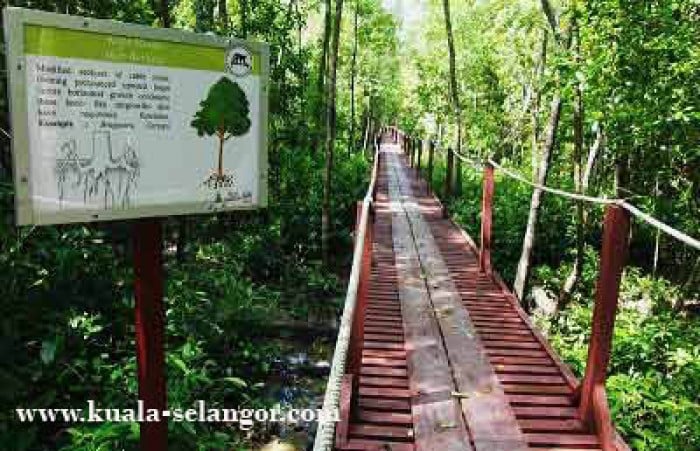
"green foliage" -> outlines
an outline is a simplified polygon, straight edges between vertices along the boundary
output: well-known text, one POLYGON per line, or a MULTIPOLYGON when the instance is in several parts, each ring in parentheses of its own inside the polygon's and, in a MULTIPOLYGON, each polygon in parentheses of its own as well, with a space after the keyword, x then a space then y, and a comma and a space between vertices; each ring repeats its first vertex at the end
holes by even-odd
MULTIPOLYGON (((612 413, 618 427, 634 448, 640 450, 691 450, 700 447, 700 400, 697 395, 700 389, 700 330, 697 317, 680 317, 669 309, 667 298, 669 281, 641 275, 634 267, 624 275, 620 300, 623 307, 618 314, 614 334, 612 359, 607 387, 612 413)), ((580 377, 585 367, 590 330, 591 312, 590 302, 575 304, 560 315, 553 324, 541 323, 548 331, 549 339, 559 353, 580 377)))
MULTIPOLYGON (((280 397, 271 388, 279 378, 279 362, 292 353, 299 353, 301 344, 269 338, 280 334, 275 322, 290 320, 327 322, 338 315, 350 254, 355 203, 364 196, 370 166, 361 152, 337 152, 334 170, 333 203, 335 266, 327 269, 320 265, 320 205, 324 156, 313 148, 315 120, 310 120, 308 110, 315 95, 315 61, 318 51, 316 41, 298 36, 315 13, 313 4, 280 7, 279 1, 248 2, 247 29, 250 38, 271 44, 269 159, 270 163, 270 207, 265 211, 207 216, 165 221, 165 243, 168 404, 188 409, 196 399, 206 400, 209 406, 271 407, 280 397), (177 234, 185 230, 185 239, 178 243, 177 234)), ((0 156, 0 210, 6 213, 0 222, 0 348, 3 356, 0 368, 0 448, 16 450, 51 449, 90 450, 135 449, 138 445, 138 424, 19 423, 15 417, 15 407, 82 408, 93 398, 101 407, 134 408, 137 392, 129 228, 120 224, 31 228, 12 227, 13 195, 3 141, 0 156)), ((361 69, 358 85, 373 86, 368 98, 358 89, 358 117, 387 118, 398 88, 398 78, 373 50, 376 45, 389 51, 396 45, 396 22, 373 0, 364 1, 361 57, 373 63, 361 69), (383 91, 382 84, 392 79, 393 91, 383 91), (372 24, 394 27, 379 33, 372 24)), ((245 133, 250 126, 248 104, 239 86, 224 78, 211 87, 192 125, 202 135, 218 135, 223 121, 224 138, 245 133)), ((257 429, 250 435, 224 424, 170 423, 169 450, 248 449, 269 438, 270 431, 257 429)), ((150 24, 158 23, 152 2, 136 1, 107 2, 18 2, 23 6, 150 24)), ((224 33, 212 2, 184 0, 172 4, 172 24, 177 27, 224 33)), ((340 118, 347 119, 349 97, 343 92, 339 108, 340 118)), ((347 144, 348 120, 341 120, 340 143, 347 144)), ((228 1, 229 19, 237 18, 239 2, 228 1)), ((339 85, 347 86, 347 70, 341 66, 339 85)), ((328 357, 325 350, 313 349, 319 359, 328 357)), ((233 33, 241 28, 235 20, 230 20, 233 33)))
POLYGON ((198 135, 219 135, 223 140, 231 136, 240 136, 244 134, 250 129, 251 123, 249 116, 249 102, 245 94, 238 84, 227 77, 222 77, 208 90, 207 97, 200 104, 201 109, 195 113, 195 117, 191 124, 197 131, 198 135))

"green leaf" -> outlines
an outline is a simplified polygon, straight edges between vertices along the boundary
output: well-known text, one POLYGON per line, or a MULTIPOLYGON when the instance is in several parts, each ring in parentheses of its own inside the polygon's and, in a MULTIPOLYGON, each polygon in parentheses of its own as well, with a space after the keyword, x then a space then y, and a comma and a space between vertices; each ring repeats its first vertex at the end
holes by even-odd
POLYGON ((226 377, 222 379, 226 381, 227 381, 238 387, 243 388, 245 388, 249 385, 243 379, 236 377, 226 377))

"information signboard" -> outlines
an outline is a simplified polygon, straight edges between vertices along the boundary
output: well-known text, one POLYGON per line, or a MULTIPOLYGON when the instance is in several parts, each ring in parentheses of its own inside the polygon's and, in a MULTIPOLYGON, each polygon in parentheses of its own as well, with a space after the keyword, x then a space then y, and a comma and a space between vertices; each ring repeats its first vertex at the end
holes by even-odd
POLYGON ((48 224, 110 220, 257 208, 267 206, 267 101, 269 49, 266 44, 192 33, 179 30, 163 29, 7 7, 4 14, 10 91, 16 199, 18 224, 48 224))

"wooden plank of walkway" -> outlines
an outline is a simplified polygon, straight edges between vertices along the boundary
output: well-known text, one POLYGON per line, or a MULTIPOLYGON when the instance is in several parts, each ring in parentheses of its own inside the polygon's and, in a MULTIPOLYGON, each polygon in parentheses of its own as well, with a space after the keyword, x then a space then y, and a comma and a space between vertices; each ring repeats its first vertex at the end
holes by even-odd
MULTIPOLYGON (((422 312, 439 332, 453 328, 462 329, 461 323, 448 315, 449 308, 458 299, 475 333, 469 333, 479 338, 486 361, 490 363, 527 443, 532 450, 545 451, 602 450, 599 441, 591 427, 580 420, 574 389, 576 381, 502 285, 479 271, 477 255, 472 240, 452 222, 442 217, 440 201, 427 193, 425 182, 414 176, 401 157, 389 166, 390 153, 397 153, 389 146, 384 146, 380 157, 376 200, 374 206, 372 270, 369 285, 362 354, 362 364, 357 378, 358 390, 352 404, 347 441, 336 444, 337 449, 375 451, 427 449, 442 451, 447 446, 430 440, 437 437, 428 428, 431 418, 431 401, 442 401, 446 391, 429 386, 437 366, 430 367, 430 376, 424 376, 425 391, 434 394, 421 396, 419 386, 408 379, 414 375, 407 351, 421 344, 419 337, 405 335, 405 315, 419 315, 420 310, 408 311, 399 290, 399 272, 395 263, 393 219, 409 219, 403 207, 409 206, 421 215, 429 230, 449 277, 428 256, 421 225, 405 222, 403 236, 418 235, 413 245, 418 263, 429 270, 416 270, 415 259, 409 259, 413 268, 409 286, 421 278, 427 294, 428 309, 422 312), (406 185, 413 189, 412 196, 401 205, 389 193, 389 182, 393 177, 394 163, 402 169, 406 185), (453 292, 456 288, 458 296, 442 296, 438 291, 453 292), (444 281, 451 281, 453 286, 442 287, 444 281), (427 423, 419 421, 424 412, 427 423), (423 428, 414 435, 414 426, 423 428)), ((449 336, 444 340, 440 337, 451 376, 457 359, 449 336)), ((462 433, 463 443, 453 442, 461 449, 474 438, 466 412, 458 412, 469 435, 462 433)), ((472 446, 477 448, 489 443, 477 438, 472 446)), ((457 391, 467 391, 453 379, 452 386, 457 391)), ((464 375, 456 370, 455 375, 458 380, 464 375)), ((443 384, 449 387, 449 380, 442 378, 443 384)), ((422 289, 420 283, 411 289, 422 289)), ((455 399, 458 409, 463 406, 455 399)), ((455 333, 456 338, 466 338, 455 333)))
POLYGON ((437 322, 433 313, 428 291, 422 277, 422 270, 408 220, 401 204, 395 201, 400 197, 400 189, 397 179, 390 174, 393 168, 392 162, 389 158, 386 165, 389 172, 389 195, 392 214, 392 232, 398 281, 399 296, 401 301, 409 381, 412 397, 411 403, 416 450, 437 450, 472 451, 468 434, 460 410, 459 404, 452 396, 455 386, 437 322))
POLYGON ((419 264, 424 276, 433 310, 429 316, 437 319, 448 358, 453 380, 459 394, 460 404, 473 441, 476 451, 523 451, 528 449, 525 438, 521 431, 503 390, 466 310, 461 306, 461 299, 425 219, 397 154, 389 153, 388 164, 395 183, 390 182, 390 189, 394 184, 398 189, 389 192, 393 202, 400 202, 408 220, 410 230, 406 230, 417 250, 419 264))
POLYGON ((403 343, 403 327, 401 317, 401 310, 396 282, 396 272, 391 231, 391 213, 388 207, 387 185, 383 169, 383 159, 380 159, 376 201, 374 208, 372 267, 370 276, 362 351, 362 358, 357 391, 349 421, 347 440, 336 444, 336 449, 342 450, 391 451, 414 451, 409 387, 404 346, 397 349, 376 348, 377 343, 403 343))

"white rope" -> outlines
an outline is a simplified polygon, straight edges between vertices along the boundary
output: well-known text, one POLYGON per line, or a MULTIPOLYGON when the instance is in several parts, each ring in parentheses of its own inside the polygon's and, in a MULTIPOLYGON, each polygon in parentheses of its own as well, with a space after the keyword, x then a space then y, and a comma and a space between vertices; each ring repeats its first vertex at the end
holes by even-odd
MULTIPOLYGON (((508 169, 489 158, 487 162, 494 167, 510 177, 534 188, 570 199, 605 205, 618 205, 624 208, 633 215, 652 226, 677 239, 687 245, 696 249, 700 250, 700 240, 693 237, 666 224, 639 209, 624 199, 597 197, 574 193, 555 188, 548 187, 531 181, 515 171, 508 169)), ((480 163, 452 150, 453 154, 465 162, 476 168, 482 169, 484 165, 480 163)), ((445 151, 436 146, 434 147, 444 154, 445 151)))
POLYGON ((700 240, 694 238, 662 222, 637 208, 633 205, 625 201, 620 201, 618 204, 635 216, 643 220, 649 224, 670 235, 688 245, 696 249, 700 250, 700 240))
POLYGON ((624 199, 611 198, 602 198, 573 193, 553 188, 548 187, 532 182, 521 175, 502 166, 491 159, 488 159, 488 163, 513 178, 535 188, 571 199, 606 205, 613 204, 618 205, 624 208, 633 215, 693 248, 700 250, 700 241, 664 223, 639 209, 624 199))
POLYGON ((377 177, 379 154, 379 148, 375 143, 375 152, 371 179, 367 192, 363 201, 359 224, 355 241, 352 267, 342 316, 322 408, 322 414, 319 420, 313 451, 329 451, 334 448, 335 430, 335 412, 339 409, 341 384, 345 369, 350 341, 353 321, 355 314, 360 275, 362 265, 364 246, 369 219, 369 209, 373 199, 373 194, 377 177))
POLYGON ((483 169, 484 165, 482 163, 472 159, 456 151, 457 150, 452 150, 453 154, 458 158, 464 162, 478 169, 483 169))
POLYGON ((491 159, 487 159, 488 163, 512 178, 540 190, 548 192, 572 199, 607 205, 608 204, 618 204, 623 200, 619 199, 602 198, 573 193, 558 189, 549 187, 536 183, 532 182, 521 175, 500 165, 491 159))

